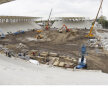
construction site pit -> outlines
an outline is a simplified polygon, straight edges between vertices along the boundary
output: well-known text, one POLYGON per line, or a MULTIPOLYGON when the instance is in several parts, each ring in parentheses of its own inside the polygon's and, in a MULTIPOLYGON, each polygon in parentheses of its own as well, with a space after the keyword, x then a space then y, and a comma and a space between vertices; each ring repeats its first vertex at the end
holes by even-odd
POLYGON ((16 57, 18 57, 18 54, 21 53, 25 54, 26 55, 32 59, 35 60, 39 61, 41 64, 45 64, 49 65, 54 66, 65 68, 71 68, 73 69, 78 63, 79 58, 81 58, 81 48, 83 44, 86 45, 87 49, 87 53, 86 57, 87 61, 87 70, 101 70, 106 73, 108 73, 108 68, 107 70, 108 62, 108 55, 107 51, 104 50, 99 48, 91 47, 87 44, 88 39, 84 37, 88 32, 86 31, 88 30, 70 30, 70 32, 65 32, 60 33, 56 30, 49 30, 41 32, 41 35, 44 37, 41 39, 36 39, 36 35, 38 35, 38 34, 35 29, 30 31, 26 31, 25 33, 16 35, 10 34, 6 35, 6 38, 2 39, 0 39, 0 53, 5 53, 6 48, 7 49, 11 51, 13 56, 16 57))

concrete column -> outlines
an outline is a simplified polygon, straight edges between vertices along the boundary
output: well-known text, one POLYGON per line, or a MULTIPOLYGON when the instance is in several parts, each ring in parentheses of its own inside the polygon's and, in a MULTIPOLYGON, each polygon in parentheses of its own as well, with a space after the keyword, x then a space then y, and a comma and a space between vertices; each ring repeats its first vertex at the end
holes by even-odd
POLYGON ((3 24, 3 19, 1 19, 1 20, 3 24))
POLYGON ((26 21, 27 23, 27 18, 26 21))
POLYGON ((10 18, 8 18, 8 22, 10 23, 10 18))
POLYGON ((25 18, 23 18, 23 22, 25 22, 25 18))
POLYGON ((6 19, 6 24, 7 22, 7 17, 6 19))
POLYGON ((16 22, 18 23, 18 18, 16 18, 16 22))
POLYGON ((18 22, 20 22, 20 19, 18 17, 18 22))
POLYGON ((14 23, 16 23, 16 18, 14 18, 14 23))
POLYGON ((1 17, 0 19, 0 24, 1 22, 1 17))
POLYGON ((20 22, 22 22, 22 19, 20 19, 20 22))
POLYGON ((6 23, 8 23, 8 19, 6 17, 6 23))
POLYGON ((1 17, 0 19, 0 24, 1 22, 1 17))
POLYGON ((2 18, 0 18, 0 22, 2 23, 2 18))
POLYGON ((4 23, 4 19, 2 17, 2 23, 4 23))
POLYGON ((11 24, 12 23, 12 19, 10 19, 11 24))
POLYGON ((13 17, 13 23, 15 23, 15 19, 13 17))

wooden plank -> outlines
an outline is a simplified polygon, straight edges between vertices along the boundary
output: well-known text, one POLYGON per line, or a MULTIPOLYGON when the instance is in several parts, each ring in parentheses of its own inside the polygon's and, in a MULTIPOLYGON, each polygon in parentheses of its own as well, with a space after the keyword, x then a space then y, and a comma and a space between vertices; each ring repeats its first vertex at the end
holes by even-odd
POLYGON ((65 63, 66 62, 60 62, 59 65, 59 67, 64 67, 65 63))
POLYGON ((39 56, 46 57, 48 56, 48 52, 43 52, 39 54, 41 55, 39 56))
POLYGON ((58 57, 58 54, 56 53, 49 53, 49 56, 56 57, 58 57))
POLYGON ((60 62, 57 60, 56 60, 53 65, 56 66, 58 66, 60 62))

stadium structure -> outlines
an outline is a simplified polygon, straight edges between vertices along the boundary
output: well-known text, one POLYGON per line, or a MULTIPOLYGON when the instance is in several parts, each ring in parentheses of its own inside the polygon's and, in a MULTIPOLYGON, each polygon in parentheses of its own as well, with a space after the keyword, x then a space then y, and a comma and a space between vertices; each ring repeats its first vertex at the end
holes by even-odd
MULTIPOLYGON (((55 20, 54 25, 53 23, 52 28, 59 28, 59 29, 65 24, 68 28, 81 29, 90 29, 92 25, 93 21, 93 20, 88 19, 84 17, 56 17, 55 20)), ((96 22, 95 27, 95 28, 100 29, 102 28, 102 26, 96 22)))
POLYGON ((25 31, 31 29, 40 29, 41 27, 34 22, 38 17, 32 17, 18 16, 0 16, 0 30, 5 34, 7 34, 7 32, 15 32, 19 30, 24 30, 25 31))
MULTIPOLYGON (((12 32, 12 33, 20 30, 24 30, 25 31, 31 29, 38 29, 42 28, 33 21, 37 21, 35 20, 39 18, 40 17, 33 17, 19 16, 0 16, 0 32, 4 33, 5 34, 9 33, 7 32, 12 32)), ((13 0, 0 0, 0 4, 6 3, 11 1, 15 1, 13 0)))

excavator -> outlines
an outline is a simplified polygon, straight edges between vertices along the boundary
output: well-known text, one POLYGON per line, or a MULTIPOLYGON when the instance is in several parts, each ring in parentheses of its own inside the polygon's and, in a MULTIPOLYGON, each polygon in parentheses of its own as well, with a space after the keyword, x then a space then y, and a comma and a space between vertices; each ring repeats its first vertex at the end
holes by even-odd
POLYGON ((70 32, 70 28, 69 30, 68 27, 64 24, 60 30, 59 29, 59 33, 62 33, 63 31, 64 28, 66 32, 70 32))
POLYGON ((101 0, 101 2, 98 12, 94 21, 92 24, 92 26, 88 35, 87 35, 84 37, 90 38, 94 38, 94 36, 92 32, 97 19, 100 11, 102 7, 103 1, 104 0, 101 0))
POLYGON ((36 30, 37 35, 34 37, 37 39, 42 39, 44 37, 40 34, 44 31, 42 30, 36 30))

